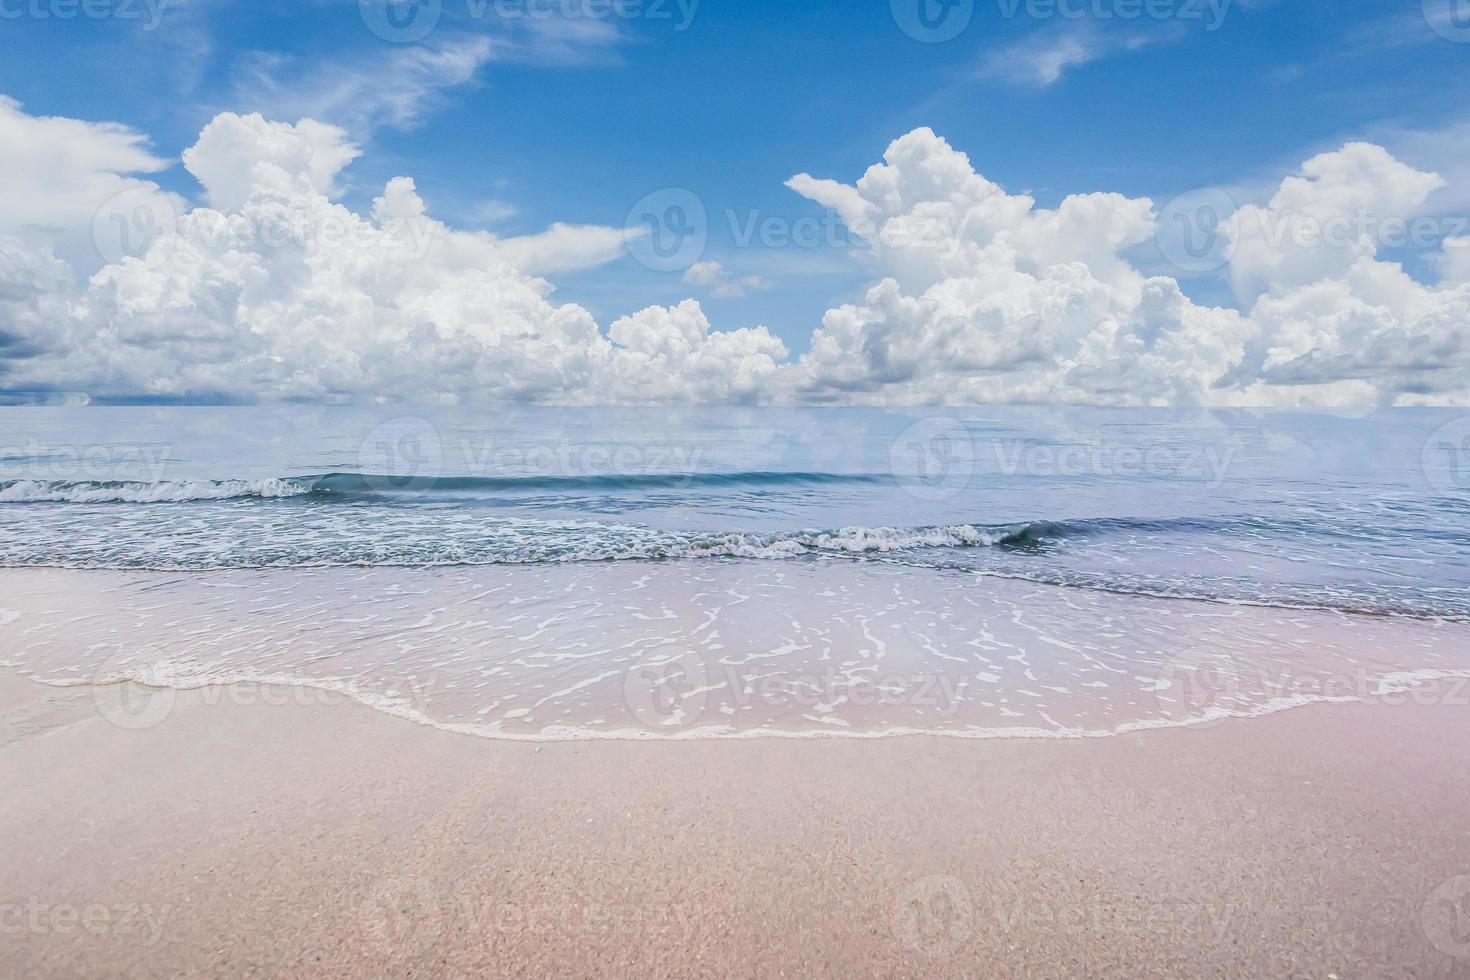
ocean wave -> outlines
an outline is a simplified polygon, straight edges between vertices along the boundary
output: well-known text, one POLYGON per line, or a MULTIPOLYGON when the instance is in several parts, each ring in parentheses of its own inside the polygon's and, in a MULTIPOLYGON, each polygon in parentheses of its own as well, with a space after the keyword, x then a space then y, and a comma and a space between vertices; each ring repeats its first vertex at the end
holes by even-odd
POLYGON ((141 481, 80 481, 16 480, 0 482, 0 503, 176 503, 251 498, 281 498, 301 496, 311 492, 310 486, 297 480, 270 478, 261 480, 188 480, 145 482, 141 481))
MULTIPOLYGON (((1144 597, 1423 618, 1470 619, 1470 604, 1453 584, 1461 566, 1444 565, 1451 578, 1439 585, 1423 582, 1395 565, 1375 579, 1281 575, 1278 567, 1247 577, 1222 561, 1233 554, 1258 564, 1275 549, 1312 541, 1324 565, 1336 561, 1358 575, 1365 539, 1391 554, 1415 555, 1428 538, 1382 544, 1366 531, 1292 518, 1269 519, 1255 515, 1161 518, 1103 517, 999 523, 963 522, 922 525, 855 525, 831 528, 726 530, 670 529, 619 520, 524 517, 513 511, 447 502, 348 497, 340 505, 315 503, 338 493, 297 480, 105 484, 0 483, 0 499, 23 502, 61 499, 100 506, 0 507, 0 567, 106 569, 170 572, 210 572, 234 569, 437 568, 544 564, 746 560, 865 561, 1144 597), (1171 558, 1192 555, 1215 562, 1181 569, 1171 558), (109 501, 156 502, 162 506, 117 506, 109 501), (199 500, 194 507, 161 502, 199 500)), ((1437 560, 1433 551, 1412 567, 1437 560)))
POLYGON ((685 472, 568 475, 470 476, 430 476, 371 474, 344 472, 300 477, 314 492, 344 494, 407 491, 433 493, 513 491, 605 491, 740 487, 773 487, 851 483, 876 484, 891 482, 891 478, 876 474, 797 471, 732 471, 699 473, 685 472))
POLYGON ((894 527, 850 527, 832 530, 811 530, 782 534, 733 533, 715 536, 694 536, 685 543, 663 548, 647 557, 715 557, 776 558, 825 553, 870 554, 931 548, 986 547, 1024 540, 1034 533, 1035 525, 1027 523, 995 526, 963 524, 908 528, 894 527))
MULTIPOLYGON (((1042 550, 1071 538, 1166 529, 1171 522, 1112 519, 1038 520, 999 524, 967 523, 909 526, 852 526, 772 531, 714 531, 666 530, 635 524, 488 516, 469 511, 396 508, 342 519, 325 514, 296 514, 286 521, 263 510, 230 514, 230 548, 220 551, 218 537, 196 539, 185 528, 214 528, 214 519, 183 524, 163 515, 138 512, 115 520, 104 535, 95 535, 95 518, 80 513, 58 525, 74 541, 65 554, 56 549, 55 536, 20 535, 8 543, 0 533, 0 566, 127 567, 175 570, 248 567, 429 566, 720 558, 780 559, 807 556, 896 556, 935 551, 1003 548, 1023 551, 1042 550), (166 549, 157 547, 162 534, 168 538, 166 549)), ((245 482, 27 487, 17 500, 46 500, 58 495, 77 502, 217 500, 248 496, 289 497, 326 492, 306 480, 245 482)))
POLYGON ((874 474, 770 471, 740 471, 723 473, 663 473, 582 475, 472 476, 418 476, 345 472, 260 479, 137 481, 71 481, 23 479, 0 481, 0 503, 183 503, 248 498, 266 499, 311 496, 322 499, 395 493, 446 494, 513 492, 637 491, 667 489, 811 486, 818 485, 886 483, 890 478, 874 474))
POLYGON ((801 557, 854 557, 886 555, 927 550, 1004 546, 1031 542, 1053 525, 1024 523, 992 526, 965 524, 918 527, 860 527, 782 532, 702 532, 661 530, 634 525, 526 520, 461 520, 441 512, 435 521, 430 514, 389 515, 371 525, 356 527, 310 521, 266 522, 249 529, 239 522, 224 548, 218 536, 185 534, 169 519, 120 518, 102 531, 89 516, 75 519, 91 529, 82 540, 59 541, 56 535, 0 536, 0 566, 114 568, 179 571, 235 568, 332 567, 423 567, 730 558, 776 560, 801 557))

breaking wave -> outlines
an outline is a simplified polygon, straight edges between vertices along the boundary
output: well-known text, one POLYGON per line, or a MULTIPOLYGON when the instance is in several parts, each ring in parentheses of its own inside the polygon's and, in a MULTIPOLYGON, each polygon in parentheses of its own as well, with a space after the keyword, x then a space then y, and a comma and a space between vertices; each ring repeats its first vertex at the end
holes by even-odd
POLYGON ((156 569, 173 571, 251 568, 363 566, 433 567, 437 566, 728 558, 782 559, 809 556, 854 556, 1015 544, 1034 540, 1049 524, 1020 524, 988 527, 966 524, 908 528, 868 527, 764 533, 667 531, 627 524, 482 519, 465 521, 445 512, 387 515, 367 527, 317 526, 311 521, 291 522, 290 528, 275 521, 247 528, 237 522, 232 536, 182 534, 168 524, 123 518, 88 533, 69 533, 62 537, 0 534, 0 566, 156 569))
POLYGON ((280 498, 301 496, 311 492, 310 485, 297 480, 271 478, 262 480, 187 480, 150 482, 134 481, 78 481, 16 480, 0 482, 0 503, 177 503, 245 498, 280 498))
POLYGON ((337 473, 251 480, 75 481, 25 479, 0 481, 0 503, 182 503, 250 498, 270 499, 309 496, 320 499, 405 492, 439 494, 554 491, 627 491, 702 488, 808 486, 825 484, 888 483, 892 478, 877 475, 806 472, 758 471, 754 472, 621 474, 494 477, 461 476, 441 477, 381 474, 337 473))

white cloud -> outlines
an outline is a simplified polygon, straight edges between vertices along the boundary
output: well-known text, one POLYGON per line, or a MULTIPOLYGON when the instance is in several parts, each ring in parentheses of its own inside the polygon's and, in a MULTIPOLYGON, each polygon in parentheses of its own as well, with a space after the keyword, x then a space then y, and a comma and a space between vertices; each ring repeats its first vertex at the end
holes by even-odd
POLYGON ((1383 147, 1355 141, 1335 151, 1318 155, 1303 163, 1300 174, 1287 177, 1265 206, 1248 204, 1238 209, 1233 222, 1234 248, 1229 272, 1237 295, 1248 304, 1270 289, 1279 291, 1346 274, 1359 259, 1377 254, 1381 225, 1386 218, 1406 221, 1423 213, 1430 194, 1445 184, 1438 175, 1419 171, 1395 159, 1383 147))
POLYGON ((1048 86, 1057 82, 1070 70, 1123 53, 1138 51, 1180 37, 1180 30, 1158 27, 1147 33, 1120 29, 1106 30, 1084 23, 1052 31, 1041 31, 1019 42, 992 52, 983 62, 979 72, 980 76, 999 78, 1013 83, 1048 86))
POLYGON ((1470 282, 1470 237, 1451 237, 1444 240, 1442 250, 1436 257, 1435 263, 1441 276, 1441 285, 1447 288, 1470 282))
POLYGON ((121 125, 28 115, 16 101, 0 94, 0 233, 40 243, 79 266, 94 266, 101 260, 93 240, 93 219, 105 202, 127 192, 140 203, 152 201, 160 211, 172 210, 177 200, 161 192, 155 183, 137 176, 165 170, 169 163, 149 152, 146 136, 121 125))
POLYGON ((457 36, 433 45, 375 49, 367 56, 351 57, 334 61, 304 60, 278 54, 258 53, 245 61, 236 78, 230 103, 276 118, 310 118, 335 124, 362 138, 378 127, 412 128, 424 114, 438 106, 445 90, 469 84, 482 66, 494 59, 499 51, 491 38, 480 36, 457 36))
POLYGON ((293 127, 270 122, 257 113, 242 116, 228 112, 218 116, 205 126, 195 144, 184 151, 182 158, 186 168, 204 188, 209 204, 222 211, 239 211, 251 196, 265 191, 285 195, 294 194, 330 196, 336 193, 335 179, 338 173, 361 153, 348 139, 342 129, 306 118, 293 127))
MULTIPOLYGON (((1072 194, 1050 210, 983 177, 965 155, 925 128, 903 135, 854 185, 798 174, 788 186, 835 211, 851 228, 874 278, 859 300, 828 310, 799 359, 763 327, 716 331, 696 301, 640 310, 601 329, 584 308, 555 300, 547 275, 607 262, 622 252, 625 230, 562 224, 523 238, 451 228, 431 216, 409 177, 389 181, 366 215, 334 201, 339 175, 358 153, 342 129, 309 120, 292 125, 232 114, 218 115, 183 156, 210 206, 184 210, 141 251, 108 264, 83 282, 45 239, 23 232, 38 216, 91 226, 88 201, 122 186, 156 201, 157 187, 129 174, 159 169, 138 135, 114 126, 29 118, 13 103, 2 103, 0 129, 20 151, 0 206, 0 390, 242 399, 536 400, 572 403, 747 400, 882 403, 1041 401, 1135 404, 1307 404, 1470 402, 1470 247, 1452 239, 1435 258, 1438 282, 1422 283, 1380 256, 1384 220, 1420 213, 1443 180, 1361 142, 1312 158, 1260 203, 1235 214, 1236 251, 1228 271, 1245 300, 1241 310, 1197 305, 1168 277, 1142 274, 1127 258, 1155 234, 1153 202, 1110 193, 1072 194), (1278 241, 1252 230, 1296 222, 1327 223, 1349 211, 1370 233, 1341 239, 1278 241)), ((685 279, 703 288, 755 288, 714 261, 692 266, 685 279)))
POLYGON ((71 268, 53 255, 48 247, 24 246, 14 237, 0 236, 0 389, 6 386, 6 366, 39 355, 52 343, 61 342, 68 350, 75 344, 75 337, 64 336, 70 324, 67 302, 73 279, 71 268))
POLYGON ((652 307, 613 322, 608 335, 616 345, 613 371, 607 376, 613 400, 638 402, 667 399, 671 394, 681 399, 719 401, 768 398, 781 361, 789 354, 785 346, 762 327, 723 332, 713 331, 697 301, 687 299, 674 308, 652 307))
POLYGON ((623 229, 596 226, 555 223, 546 231, 532 235, 502 239, 497 242, 496 251, 506 262, 524 272, 536 275, 556 274, 602 265, 622 255, 629 233, 623 229))
POLYGON ((1194 305, 1170 277, 1144 277, 1122 255, 1153 234, 1156 218, 1151 201, 1110 194, 1073 195, 1053 210, 1039 210, 1026 195, 1010 195, 975 172, 967 157, 924 128, 894 141, 881 162, 851 186, 799 176, 789 185, 859 223, 879 280, 859 302, 829 310, 792 379, 803 398, 887 402, 1058 401, 1120 403, 1324 403, 1470 399, 1470 285, 1454 285, 1459 258, 1444 259, 1447 285, 1434 289, 1409 278, 1397 264, 1377 260, 1374 238, 1275 245, 1247 229, 1366 213, 1368 226, 1414 213, 1441 180, 1398 162, 1379 148, 1355 143, 1308 161, 1301 176, 1287 177, 1265 208, 1242 209, 1232 274, 1255 303, 1244 312, 1194 305))
POLYGON ((402 46, 375 44, 330 58, 305 58, 264 51, 253 52, 236 66, 228 104, 275 118, 309 118, 340 126, 360 140, 383 126, 410 130, 445 101, 447 91, 475 83, 484 66, 494 63, 561 67, 613 62, 625 38, 618 25, 610 19, 562 14, 508 16, 490 4, 455 31, 448 16, 439 30, 419 44, 402 46))
POLYGON ((614 325, 611 341, 581 306, 553 302, 551 285, 535 273, 605 262, 620 252, 624 230, 561 225, 526 238, 499 238, 487 232, 453 230, 429 216, 410 178, 390 180, 368 216, 355 214, 330 198, 339 170, 357 154, 340 129, 305 120, 296 126, 224 113, 210 123, 184 158, 213 206, 181 212, 171 233, 156 236, 146 251, 106 266, 77 289, 58 260, 11 237, 0 248, 0 312, 8 317, 0 352, 0 389, 15 391, 67 390, 102 395, 265 398, 534 399, 570 402, 745 397, 787 352, 763 328, 713 333, 695 302, 666 311, 654 307, 614 325))
POLYGON ((686 270, 682 278, 684 283, 708 288, 712 296, 719 298, 741 298, 751 292, 773 288, 774 284, 762 276, 756 275, 734 276, 717 260, 702 260, 694 263, 686 270))
POLYGON ((513 204, 509 202, 495 199, 487 199, 473 203, 464 213, 465 219, 473 222, 485 224, 497 224, 510 218, 519 213, 519 209, 513 204))
POLYGON ((618 47, 625 39, 619 25, 611 18, 571 14, 551 17, 542 15, 498 18, 493 26, 502 28, 495 36, 496 60, 501 61, 551 66, 572 66, 615 62, 619 60, 616 53, 618 47))

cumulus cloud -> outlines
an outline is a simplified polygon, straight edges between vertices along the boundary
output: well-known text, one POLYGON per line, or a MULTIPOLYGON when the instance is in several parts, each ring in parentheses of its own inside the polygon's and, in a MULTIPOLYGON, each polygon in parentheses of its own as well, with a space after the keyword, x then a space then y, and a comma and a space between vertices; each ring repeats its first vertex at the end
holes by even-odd
POLYGON ((692 299, 671 308, 652 307, 613 322, 608 334, 616 346, 614 368, 608 378, 615 400, 640 402, 666 399, 671 382, 682 400, 753 400, 770 395, 780 362, 789 354, 783 343, 761 327, 722 332, 713 331, 699 304, 692 299))
POLYGON ((127 192, 141 204, 151 198, 162 211, 172 209, 173 201, 152 181, 137 175, 163 171, 169 163, 150 152, 146 136, 123 126, 111 123, 28 115, 17 101, 0 94, 0 234, 33 241, 84 267, 101 262, 93 242, 93 218, 104 203, 127 192))
MULTIPOLYGON (((163 167, 138 134, 114 126, 30 118, 10 101, 0 104, 0 133, 15 150, 0 215, 0 392, 84 392, 94 396, 322 400, 534 400, 566 403, 708 401, 901 403, 1070 402, 1121 404, 1311 404, 1470 402, 1470 245, 1452 235, 1432 258, 1438 281, 1426 284, 1384 257, 1386 228, 1429 209, 1443 178, 1406 165, 1376 145, 1356 143, 1313 157, 1268 196, 1227 216, 1230 261, 1223 271, 1242 298, 1238 308, 1198 305, 1168 276, 1144 274, 1129 259, 1153 241, 1159 220, 1153 201, 1110 193, 1075 194, 1046 209, 982 176, 966 155, 926 128, 903 135, 853 184, 799 173, 787 186, 829 209, 848 226, 873 279, 857 299, 827 311, 799 358, 762 326, 717 331, 696 300, 644 309, 600 327, 585 308, 557 301, 547 276, 605 263, 623 252, 626 230, 562 224, 523 238, 452 228, 432 216, 410 177, 391 179, 365 214, 352 211, 335 199, 341 172, 359 153, 343 129, 307 119, 292 125, 228 112, 213 119, 182 159, 200 185, 202 205, 189 209, 140 176, 163 167), (96 207, 106 219, 150 219, 147 240, 85 277, 35 226, 40 218, 97 230, 96 207), (1326 229, 1346 215, 1347 233, 1278 235, 1280 227, 1326 229), (127 208, 108 212, 120 188, 127 208)), ((712 261, 691 266, 685 281, 709 290, 759 288, 712 261)))
POLYGON ((1300 174, 1287 177, 1267 205, 1243 207, 1226 226, 1234 236, 1230 275, 1247 302, 1240 310, 1195 305, 1169 277, 1145 277, 1126 259, 1127 251, 1153 236, 1157 219, 1152 201, 1111 194, 1073 195, 1048 211, 1025 195, 1011 195, 976 172, 967 157, 925 128, 900 137, 854 186, 798 174, 788 186, 841 215, 870 244, 867 257, 881 277, 860 301, 828 311, 791 380, 808 399, 883 402, 1055 401, 1148 404, 1249 403, 1291 404, 1433 400, 1464 401, 1470 393, 1470 292, 1462 276, 1463 260, 1452 241, 1440 261, 1444 282, 1428 287, 1377 256, 1383 222, 1418 214, 1442 180, 1396 160, 1380 147, 1355 143, 1308 160, 1300 174), (1344 217, 1367 229, 1361 236, 1305 235, 1278 242, 1272 228, 1325 225, 1344 217))
POLYGON ((1250 303, 1269 290, 1283 291, 1329 278, 1342 278, 1360 259, 1377 254, 1386 220, 1397 226, 1423 213, 1430 194, 1445 185, 1438 175, 1419 171, 1395 159, 1383 147, 1355 141, 1335 151, 1317 155, 1304 163, 1300 174, 1287 177, 1267 204, 1241 206, 1231 223, 1234 244, 1230 267, 1231 282, 1242 300, 1250 303))
POLYGON ((1470 237, 1449 237, 1444 240, 1442 250, 1435 258, 1435 263, 1440 273, 1442 286, 1448 288, 1470 282, 1470 237))
POLYGON ((8 362, 20 361, 40 354, 48 343, 64 339, 56 335, 68 325, 67 299, 73 279, 72 269, 52 254, 47 247, 26 247, 16 237, 0 236, 0 373, 8 362))
POLYGON ((230 113, 220 115, 205 126, 195 144, 183 152, 183 165, 203 186, 208 203, 221 212, 239 211, 253 195, 268 193, 287 195, 297 192, 308 197, 327 197, 336 193, 335 176, 361 152, 347 140, 341 128, 306 119, 291 127, 268 121, 258 114, 243 116, 230 113))
POLYGON ((657 400, 748 396, 787 351, 763 329, 712 332, 697 304, 645 310, 603 334, 585 309, 556 302, 538 271, 575 269, 607 261, 621 251, 623 230, 560 225, 524 239, 452 229, 430 216, 411 179, 392 179, 364 216, 331 199, 339 172, 357 153, 341 129, 307 120, 294 125, 222 113, 183 156, 210 205, 183 211, 144 248, 102 268, 75 290, 68 270, 55 256, 8 237, 0 248, 0 311, 7 319, 0 351, 0 390, 75 391, 117 396, 333 399, 657 400))
POLYGON ((800 385, 812 398, 873 401, 1122 400, 1149 402, 1198 401, 1197 377, 1226 370, 1243 327, 1231 311, 1198 311, 1171 279, 1145 279, 1119 253, 1150 238, 1155 228, 1151 202, 1110 194, 1073 195, 1053 210, 1038 209, 1030 196, 1009 194, 974 170, 967 157, 925 128, 902 137, 853 187, 797 176, 789 185, 857 221, 880 279, 859 302, 828 311, 801 363, 800 385))

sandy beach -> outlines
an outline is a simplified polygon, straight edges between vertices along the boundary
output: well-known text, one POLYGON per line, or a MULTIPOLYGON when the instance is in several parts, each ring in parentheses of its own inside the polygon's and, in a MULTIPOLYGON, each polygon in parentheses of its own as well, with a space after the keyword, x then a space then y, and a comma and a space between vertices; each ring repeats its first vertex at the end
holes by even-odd
POLYGON ((1463 707, 1440 704, 1318 705, 1208 728, 1144 732, 1102 740, 986 741, 934 738, 517 744, 444 733, 350 704, 308 704, 287 688, 170 692, 166 719, 140 731, 123 730, 98 712, 92 691, 50 689, 8 675, 0 690, 0 790, 4 793, 0 957, 5 975, 17 977, 592 976, 1462 976, 1470 974, 1470 936, 1463 927, 1470 894, 1470 784, 1463 763, 1470 736, 1463 707))
POLYGON ((0 980, 250 980, 1217 978, 1470 978, 1470 1, 912 0, 846 4, 679 0, 0 1, 0 726, 0 980))

